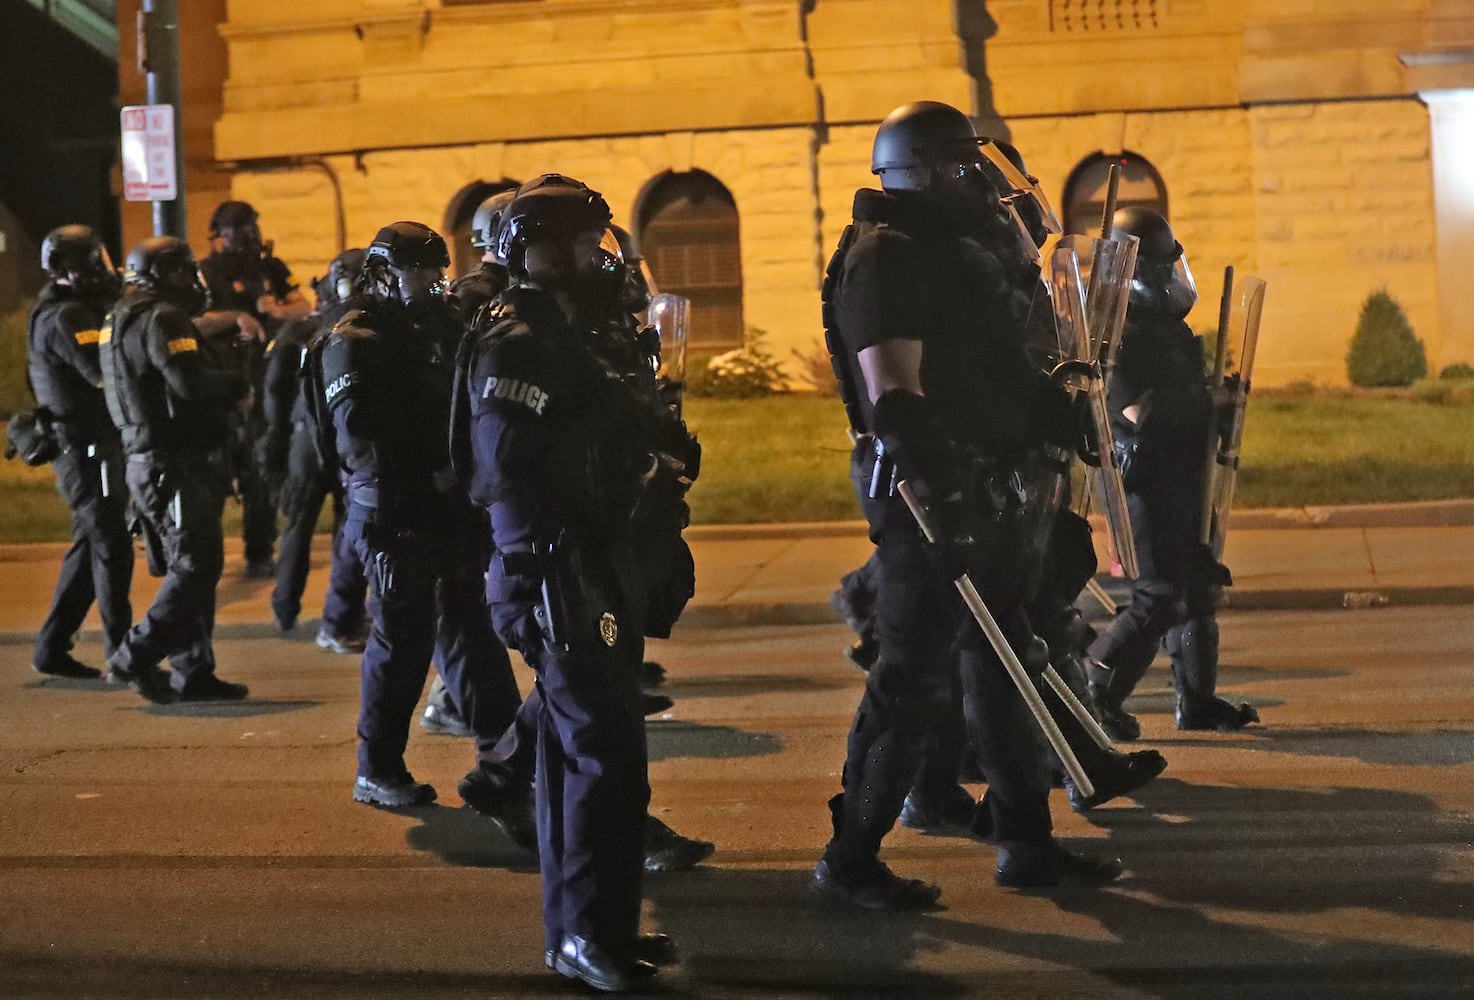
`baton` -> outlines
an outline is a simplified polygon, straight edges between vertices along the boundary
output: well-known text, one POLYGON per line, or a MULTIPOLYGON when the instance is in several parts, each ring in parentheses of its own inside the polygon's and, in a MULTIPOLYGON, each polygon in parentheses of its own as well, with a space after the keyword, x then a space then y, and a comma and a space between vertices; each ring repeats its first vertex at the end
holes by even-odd
MULTIPOLYGON (((963 572, 953 582, 964 602, 998 655, 1015 686, 1079 792, 1086 797, 1094 795, 1094 786, 1056 723, 1049 713, 1038 690, 1033 683, 967 573, 963 572)), ((904 500, 928 542, 936 544, 926 513, 908 482, 903 480, 896 485, 897 492, 904 500)))
POLYGON ((1113 745, 1110 737, 1068 686, 1052 665, 1048 665, 1045 670, 1043 676, 1060 700, 1101 749, 1110 749, 1113 745))
POLYGON ((1108 614, 1114 616, 1118 611, 1118 606, 1102 586, 1092 577, 1086 584, 1085 589, 1102 607, 1108 614))

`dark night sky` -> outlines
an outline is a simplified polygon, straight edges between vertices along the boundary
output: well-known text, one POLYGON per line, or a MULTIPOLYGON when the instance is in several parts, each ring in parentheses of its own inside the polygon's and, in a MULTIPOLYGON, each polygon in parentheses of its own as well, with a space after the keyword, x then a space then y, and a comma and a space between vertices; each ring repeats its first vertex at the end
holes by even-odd
POLYGON ((52 22, 24 0, 0 0, 0 197, 36 241, 54 226, 78 221, 95 227, 117 252, 119 229, 116 199, 112 196, 109 172, 118 153, 117 65, 52 22))

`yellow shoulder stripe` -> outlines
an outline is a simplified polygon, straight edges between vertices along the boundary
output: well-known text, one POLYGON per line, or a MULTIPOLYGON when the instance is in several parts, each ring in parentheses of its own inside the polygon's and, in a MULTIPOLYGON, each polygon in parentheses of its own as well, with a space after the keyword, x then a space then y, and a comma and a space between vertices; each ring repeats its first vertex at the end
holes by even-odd
POLYGON ((184 352, 190 352, 198 349, 198 343, 195 337, 184 337, 165 342, 171 355, 184 352))
POLYGON ((105 325, 98 333, 98 340, 99 344, 105 344, 110 343, 113 335, 113 327, 110 325, 105 325))
POLYGON ((96 329, 76 331, 75 338, 77 343, 82 346, 88 346, 100 343, 101 331, 96 329))

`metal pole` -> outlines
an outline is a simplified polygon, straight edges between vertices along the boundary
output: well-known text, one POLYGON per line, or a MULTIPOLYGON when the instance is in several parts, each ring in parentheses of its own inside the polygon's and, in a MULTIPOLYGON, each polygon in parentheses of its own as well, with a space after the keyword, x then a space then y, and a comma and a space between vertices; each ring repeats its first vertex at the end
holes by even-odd
POLYGON ((147 104, 172 104, 174 111, 175 168, 177 183, 176 197, 171 201, 157 201, 153 203, 153 228, 155 236, 169 235, 188 240, 183 133, 183 112, 180 77, 178 0, 142 0, 147 104))

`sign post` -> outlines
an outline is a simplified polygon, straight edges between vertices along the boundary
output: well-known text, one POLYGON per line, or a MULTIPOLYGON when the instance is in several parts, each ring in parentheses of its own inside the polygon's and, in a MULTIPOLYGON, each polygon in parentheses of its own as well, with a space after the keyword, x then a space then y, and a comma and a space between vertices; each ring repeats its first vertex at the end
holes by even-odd
POLYGON ((147 105, 123 108, 125 199, 152 201, 154 236, 168 235, 188 239, 182 135, 179 51, 179 16, 177 0, 143 0, 139 16, 140 68, 146 75, 147 105), (133 182, 147 185, 148 194, 140 199, 129 193, 129 125, 142 126, 142 154, 132 164, 143 164, 144 173, 133 182), (136 113, 130 120, 130 112, 143 112, 141 120, 136 113))

